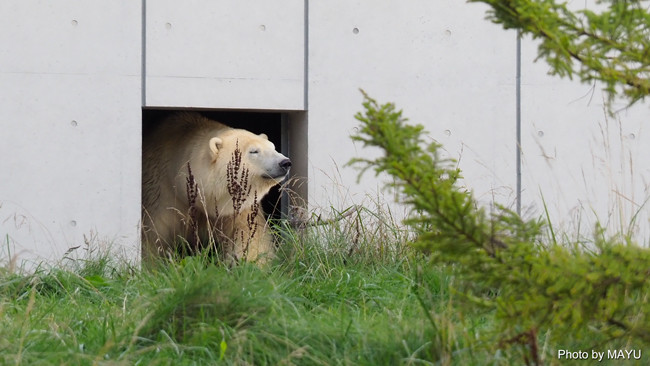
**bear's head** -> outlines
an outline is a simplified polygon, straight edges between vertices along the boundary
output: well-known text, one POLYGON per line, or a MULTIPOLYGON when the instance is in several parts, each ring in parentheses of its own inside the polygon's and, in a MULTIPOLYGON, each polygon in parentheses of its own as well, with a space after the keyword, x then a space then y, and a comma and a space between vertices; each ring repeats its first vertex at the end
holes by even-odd
POLYGON ((209 144, 213 164, 217 166, 217 170, 222 170, 235 154, 236 149, 241 155, 241 163, 244 168, 248 169, 249 183, 256 192, 259 198, 263 197, 272 187, 284 180, 290 171, 291 163, 290 159, 275 150, 275 146, 264 133, 258 135, 242 129, 228 129, 211 138, 209 144))

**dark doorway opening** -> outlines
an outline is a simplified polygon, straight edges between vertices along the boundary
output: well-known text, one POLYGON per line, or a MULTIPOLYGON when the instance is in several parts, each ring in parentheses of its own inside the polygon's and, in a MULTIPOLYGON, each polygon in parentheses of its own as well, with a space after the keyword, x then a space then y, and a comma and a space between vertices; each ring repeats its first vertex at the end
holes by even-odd
MULTIPOLYGON (((192 109, 208 118, 222 123, 231 127, 245 129, 257 134, 264 133, 268 136, 270 141, 274 143, 278 151, 289 157, 288 134, 286 126, 286 116, 281 112, 268 112, 229 110, 202 110, 192 109)), ((262 206, 265 214, 274 219, 280 219, 283 215, 283 210, 286 216, 286 197, 283 201, 279 186, 275 186, 262 201, 262 206)), ((143 140, 145 140, 150 132, 158 123, 171 114, 178 111, 189 110, 187 109, 148 109, 143 109, 143 140)))

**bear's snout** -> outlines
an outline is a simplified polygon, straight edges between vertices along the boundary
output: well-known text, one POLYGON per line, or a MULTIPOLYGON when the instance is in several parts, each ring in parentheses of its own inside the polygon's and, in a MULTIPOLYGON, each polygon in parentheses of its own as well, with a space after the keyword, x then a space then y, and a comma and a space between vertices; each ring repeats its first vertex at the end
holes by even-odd
POLYGON ((292 164, 290 159, 283 156, 282 155, 282 159, 278 161, 276 159, 277 165, 275 163, 269 167, 269 169, 263 176, 267 178, 276 180, 277 181, 284 179, 289 172, 292 164))
POLYGON ((292 164, 290 160, 291 159, 286 158, 279 162, 279 166, 283 169, 287 171, 288 171, 292 164))

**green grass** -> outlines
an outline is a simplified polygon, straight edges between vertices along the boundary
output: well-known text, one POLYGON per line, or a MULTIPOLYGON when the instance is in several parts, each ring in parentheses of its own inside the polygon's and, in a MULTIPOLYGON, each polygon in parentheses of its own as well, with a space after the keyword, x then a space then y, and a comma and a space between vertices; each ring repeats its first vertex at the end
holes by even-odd
MULTIPOLYGON (((40 269, 31 274, 21 274, 0 265, 0 365, 419 365, 500 365, 523 364, 521 355, 513 351, 496 351, 489 337, 493 321, 492 314, 464 314, 455 303, 453 269, 431 267, 426 257, 405 245, 407 235, 390 221, 368 226, 353 217, 346 221, 312 228, 302 233, 283 229, 284 241, 275 260, 264 269, 248 263, 233 267, 211 263, 204 257, 191 257, 162 263, 153 270, 141 270, 102 256, 75 262, 71 269, 40 269)), ((558 364, 551 346, 544 348, 548 364, 558 364)), ((568 343, 566 349, 580 349, 580 345, 568 343)))
MULTIPOLYGON (((284 241, 276 259, 264 269, 250 264, 232 267, 211 263, 203 257, 189 257, 172 262, 164 262, 154 269, 143 271, 101 256, 76 263, 73 269, 40 269, 30 275, 0 267, 0 365, 35 365, 67 364, 150 365, 270 364, 335 365, 448 364, 449 359, 471 359, 467 331, 460 327, 462 316, 453 311, 449 289, 452 276, 444 270, 430 267, 425 257, 416 253, 405 244, 405 234, 389 225, 369 228, 354 218, 347 223, 339 222, 310 229, 300 234, 290 230, 283 230, 284 241)), ((484 325, 478 320, 477 329, 484 325)))

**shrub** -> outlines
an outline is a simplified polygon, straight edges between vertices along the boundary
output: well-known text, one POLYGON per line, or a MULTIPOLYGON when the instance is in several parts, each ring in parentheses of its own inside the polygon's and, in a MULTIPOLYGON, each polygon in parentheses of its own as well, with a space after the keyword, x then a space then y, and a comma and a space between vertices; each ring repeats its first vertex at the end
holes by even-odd
POLYGON ((419 233, 412 245, 430 254, 431 265, 451 265, 457 270, 458 279, 457 294, 470 309, 486 308, 495 312, 498 325, 498 336, 492 345, 498 349, 513 345, 520 346, 527 363, 539 364, 538 335, 542 333, 555 342, 572 338, 580 342, 592 342, 591 347, 601 342, 621 340, 650 344, 650 303, 647 295, 650 291, 650 250, 636 246, 628 237, 623 244, 606 237, 603 230, 596 228, 591 250, 578 245, 561 245, 552 240, 548 244, 542 234, 543 224, 541 220, 525 220, 504 207, 497 205, 495 211, 488 213, 474 198, 471 192, 456 184, 462 175, 452 159, 441 158, 441 145, 435 142, 425 144, 422 125, 410 125, 392 103, 381 105, 364 93, 364 112, 356 115, 362 126, 352 138, 366 146, 381 148, 384 154, 374 159, 354 159, 349 163, 362 169, 360 175, 372 168, 376 174, 389 174, 393 179, 391 185, 402 195, 401 200, 412 209, 410 217, 404 222, 419 233))

